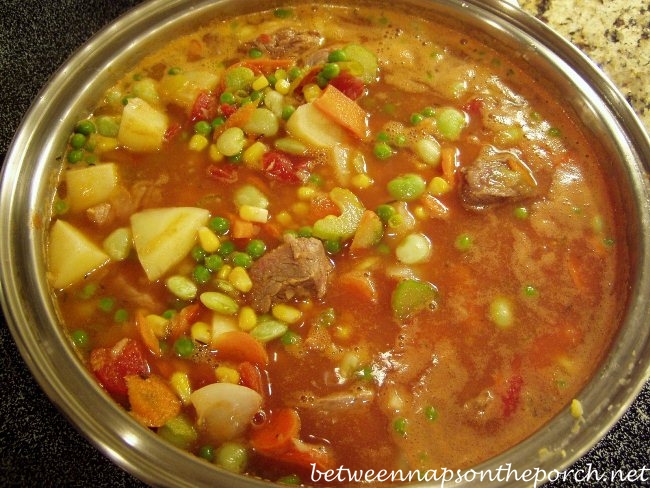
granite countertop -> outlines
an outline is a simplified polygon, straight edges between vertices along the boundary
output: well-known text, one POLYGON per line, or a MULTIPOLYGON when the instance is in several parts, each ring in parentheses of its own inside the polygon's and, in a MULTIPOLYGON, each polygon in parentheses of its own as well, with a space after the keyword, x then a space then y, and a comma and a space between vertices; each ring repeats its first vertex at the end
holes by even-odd
MULTIPOLYGON (((47 398, 32 377, 20 356, 2 316, 0 330, 0 383, 2 390, 0 409, 0 486, 134 487, 144 485, 112 463, 79 434, 47 398)), ((67 0, 63 2, 46 2, 42 0, 4 0, 0 5, 0 71, 2 75, 0 123, 0 157, 3 162, 13 135, 30 104, 55 70, 96 31, 140 2, 136 0, 67 0)), ((643 0, 519 0, 522 8, 550 25, 573 42, 606 71, 650 130, 650 6, 643 0)), ((587 469, 591 466, 604 472, 647 468, 650 461, 650 389, 647 384, 640 395, 608 435, 575 464, 574 469, 587 469)), ((573 483, 554 482, 551 486, 577 486, 573 483)), ((605 486, 594 484, 585 483, 585 486, 605 486)))

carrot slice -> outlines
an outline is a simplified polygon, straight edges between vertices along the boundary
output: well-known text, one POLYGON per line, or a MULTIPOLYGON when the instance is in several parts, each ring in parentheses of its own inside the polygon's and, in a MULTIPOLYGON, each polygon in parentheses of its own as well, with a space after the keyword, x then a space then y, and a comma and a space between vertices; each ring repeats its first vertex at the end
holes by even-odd
POLYGON ((236 239, 249 239, 255 236, 259 231, 259 227, 253 223, 242 219, 238 217, 232 220, 232 237, 236 239))
POLYGON ((455 185, 458 166, 457 157, 457 149, 449 147, 443 147, 441 150, 441 166, 443 175, 445 179, 452 187, 455 185))
POLYGON ((252 431, 250 438, 251 446, 257 451, 262 454, 273 456, 281 454, 290 449, 294 440, 298 437, 301 425, 300 419, 298 414, 294 409, 288 408, 283 408, 272 413, 268 422, 259 428, 252 431))
POLYGON ((332 85, 328 85, 319 96, 312 102, 316 107, 336 122, 350 131, 361 140, 367 136, 368 130, 367 113, 354 101, 349 98, 342 92, 332 85))
POLYGON ((241 362, 238 367, 238 371, 240 375, 240 380, 241 384, 257 392, 262 396, 264 396, 264 389, 262 376, 258 368, 253 364, 247 361, 241 362))
POLYGON ((293 464, 310 470, 313 464, 320 471, 325 471, 335 467, 334 458, 330 451, 323 445, 307 443, 294 438, 291 448, 281 455, 277 457, 278 460, 293 464))
POLYGON ((169 385, 159 376, 153 375, 145 379, 137 375, 130 375, 125 378, 128 391, 128 397, 131 408, 131 415, 141 423, 148 427, 160 427, 180 413, 181 409, 181 402, 169 385))
POLYGON ((198 301, 185 307, 178 313, 173 316, 170 321, 170 334, 172 339, 175 339, 187 331, 193 323, 197 321, 202 310, 202 306, 198 301))
POLYGON ((370 271, 358 270, 353 270, 345 273, 340 277, 339 284, 346 292, 353 295, 355 299, 359 299, 365 302, 369 302, 376 303, 378 300, 378 293, 376 285, 372 278, 370 271))
POLYGON ((257 102, 253 102, 242 105, 235 112, 226 119, 225 123, 221 125, 221 131, 215 131, 214 137, 216 138, 222 132, 227 129, 231 127, 242 127, 246 124, 253 114, 257 107, 257 102))
POLYGON ((263 344, 248 333, 234 330, 226 332, 215 337, 210 346, 215 349, 218 358, 242 362, 247 361, 255 365, 262 366, 267 365, 269 360, 267 352, 263 344))

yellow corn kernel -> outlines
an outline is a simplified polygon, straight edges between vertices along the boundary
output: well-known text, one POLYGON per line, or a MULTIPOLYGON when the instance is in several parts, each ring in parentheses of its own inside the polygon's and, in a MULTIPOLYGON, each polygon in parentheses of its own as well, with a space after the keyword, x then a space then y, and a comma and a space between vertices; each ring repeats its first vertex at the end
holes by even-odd
POLYGON ((94 151, 92 152, 99 154, 116 149, 118 146, 118 142, 116 138, 112 137, 103 136, 98 134, 92 134, 90 143, 94 145, 94 151))
POLYGON ((337 339, 341 340, 346 341, 350 339, 352 335, 352 328, 348 325, 337 325, 334 330, 334 335, 337 339))
POLYGON ((238 290, 245 293, 249 291, 252 288, 253 284, 249 275, 245 268, 238 266, 232 269, 228 276, 228 281, 238 290))
POLYGON ((261 161, 264 154, 268 151, 268 147, 263 143, 259 141, 256 141, 243 152, 242 158, 244 165, 250 168, 255 169, 262 169, 261 161))
POLYGON ((430 182, 428 186, 429 191, 432 195, 436 196, 440 196, 445 194, 451 190, 451 186, 447 180, 439 176, 435 176, 430 182))
POLYGON ((244 306, 240 308, 238 319, 238 325, 240 329, 247 332, 253 329, 257 324, 257 315, 253 308, 249 306, 244 306))
POLYGON ((351 179, 351 184, 358 189, 364 189, 370 187, 373 183, 373 179, 365 173, 360 173, 355 175, 351 179))
POLYGON ((217 273, 217 278, 223 280, 227 280, 229 275, 232 270, 232 266, 226 264, 221 267, 217 273))
POLYGON ((280 79, 275 83, 274 87, 277 92, 283 95, 284 95, 288 94, 291 86, 290 82, 286 79, 280 79))
POLYGON ((152 314, 146 316, 146 320, 148 324, 151 328, 155 336, 160 339, 166 337, 168 332, 169 320, 161 316, 152 314))
POLYGON ((309 211, 310 211, 309 206, 307 203, 303 202, 297 202, 292 205, 291 210, 298 216, 304 216, 308 215, 309 211))
POLYGON ((216 145, 217 144, 211 144, 209 148, 209 155, 210 159, 214 162, 221 162, 225 158, 223 154, 219 151, 216 145))
POLYGON ((219 237, 210 229, 204 226, 199 228, 198 232, 198 236, 199 242, 201 246, 205 251, 209 253, 213 253, 217 251, 221 244, 219 237))
POLYGON ((172 373, 170 379, 170 383, 173 389, 179 397, 184 405, 190 404, 191 385, 187 373, 179 371, 172 373))
POLYGON ((420 220, 424 220, 428 218, 428 214, 424 207, 420 206, 418 206, 414 208, 413 213, 416 218, 420 220))
POLYGON ((571 403, 570 410, 572 416, 576 419, 580 419, 583 415, 584 411, 582 405, 580 401, 576 399, 573 399, 571 403))
POLYGON ((196 321, 191 327, 190 332, 191 338, 195 341, 200 343, 207 344, 211 341, 212 334, 212 330, 211 325, 207 323, 202 321, 196 321))
POLYGON ((250 222, 261 223, 266 223, 268 219, 268 210, 264 208, 247 205, 242 205, 239 210, 239 215, 242 219, 250 222))
POLYGON ((281 303, 273 305, 271 312, 273 316, 277 319, 288 324, 293 324, 299 321, 302 317, 302 311, 292 306, 281 303))
POLYGON ((316 189, 313 188, 308 186, 302 186, 298 188, 297 193, 297 197, 301 200, 311 200, 316 194, 316 189))
POLYGON ((224 366, 218 366, 215 370, 216 377, 219 382, 236 384, 239 383, 240 377, 239 372, 235 369, 230 367, 224 366))
POLYGON ((321 89, 316 83, 311 83, 304 86, 303 91, 303 95, 307 102, 311 102, 317 98, 321 93, 321 89))
POLYGON ((285 69, 281 68, 277 68, 274 74, 276 79, 278 80, 283 79, 287 79, 288 77, 288 75, 285 69))
POLYGON ((254 80, 251 86, 253 90, 257 91, 261 90, 266 87, 269 86, 269 82, 267 78, 263 75, 261 75, 255 80, 254 80))
POLYGON ((190 150, 199 152, 203 150, 208 147, 209 142, 207 138, 200 134, 195 134, 190 138, 188 146, 190 150))
POLYGON ((293 224, 293 219, 290 214, 286 211, 282 211, 277 214, 276 214, 275 218, 279 224, 283 226, 288 227, 292 224, 293 224))

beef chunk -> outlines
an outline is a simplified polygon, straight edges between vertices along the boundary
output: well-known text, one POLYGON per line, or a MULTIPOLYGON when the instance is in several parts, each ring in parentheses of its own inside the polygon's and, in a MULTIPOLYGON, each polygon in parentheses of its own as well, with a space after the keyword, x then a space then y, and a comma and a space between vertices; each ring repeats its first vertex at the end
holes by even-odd
POLYGON ((461 198, 464 206, 469 209, 476 210, 483 210, 491 206, 511 201, 515 201, 535 195, 537 184, 532 173, 525 163, 513 152, 499 151, 492 147, 486 147, 472 164, 462 169, 463 179, 461 190, 461 198))
POLYGON ((295 58, 306 54, 317 49, 321 46, 323 39, 319 33, 314 31, 302 31, 298 32, 291 28, 283 28, 271 34, 265 34, 258 37, 252 44, 245 47, 255 47, 266 53, 273 59, 290 58, 295 58))
POLYGON ((253 286, 250 293, 253 307, 259 312, 264 313, 268 311, 273 303, 288 301, 293 298, 306 298, 312 296, 322 298, 326 291, 329 275, 334 267, 326 255, 321 241, 314 238, 309 238, 288 236, 283 244, 263 256, 253 264, 249 271, 253 286))

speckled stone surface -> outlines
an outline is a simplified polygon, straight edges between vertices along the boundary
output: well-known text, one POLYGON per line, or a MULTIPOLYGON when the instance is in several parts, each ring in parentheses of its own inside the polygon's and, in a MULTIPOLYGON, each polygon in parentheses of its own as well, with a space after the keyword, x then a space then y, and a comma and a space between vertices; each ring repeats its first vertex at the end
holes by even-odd
MULTIPOLYGON (((115 465, 75 430, 39 388, 20 356, 2 316, 0 328, 0 487, 136 487, 144 485, 115 465)), ((12 137, 29 105, 54 71, 86 40, 101 27, 140 2, 136 0, 71 0, 48 2, 40 0, 3 0, 0 4, 0 157, 3 162, 12 137)), ((648 45, 649 9, 638 1, 600 0, 523 1, 523 7, 572 39, 600 64, 618 84, 649 127, 648 89, 649 61, 648 45)), ((590 466, 602 471, 639 469, 650 466, 650 390, 647 386, 610 433, 573 467, 585 470, 590 466)), ((580 486, 622 486, 615 483, 592 483, 580 486)), ((579 486, 574 482, 555 482, 552 486, 579 486)))

